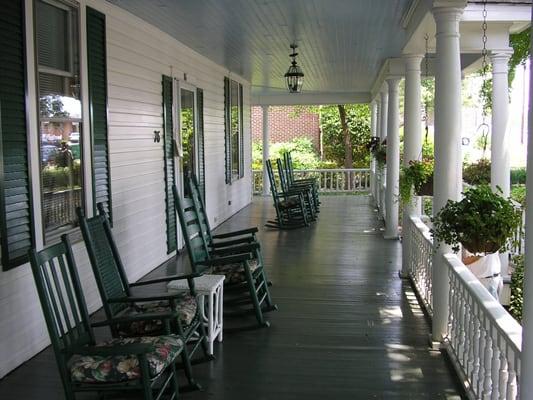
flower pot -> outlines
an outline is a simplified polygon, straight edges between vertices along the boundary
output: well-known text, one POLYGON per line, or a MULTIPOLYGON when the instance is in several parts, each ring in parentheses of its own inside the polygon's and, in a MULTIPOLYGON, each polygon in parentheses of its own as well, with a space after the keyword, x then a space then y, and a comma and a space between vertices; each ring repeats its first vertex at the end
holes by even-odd
POLYGON ((481 254, 483 253, 488 254, 495 253, 502 247, 502 243, 491 242, 477 241, 473 240, 471 241, 462 241, 461 243, 464 248, 473 254, 481 254))
POLYGON ((419 196, 433 196, 433 175, 431 175, 426 182, 422 184, 420 188, 417 192, 416 194, 419 196))

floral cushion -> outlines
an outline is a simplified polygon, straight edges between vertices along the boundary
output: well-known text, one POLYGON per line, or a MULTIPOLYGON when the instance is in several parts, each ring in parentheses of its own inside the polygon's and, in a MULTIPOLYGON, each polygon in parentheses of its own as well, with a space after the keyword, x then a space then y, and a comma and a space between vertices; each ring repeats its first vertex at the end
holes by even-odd
MULTIPOLYGON (((84 356, 76 355, 70 360, 69 365, 72 381, 82 383, 109 383, 122 382, 139 379, 141 376, 141 369, 137 355, 129 355, 106 356, 84 356)), ((122 344, 145 343, 150 343, 155 347, 155 351, 146 354, 149 368, 150 378, 156 378, 166 367, 170 365, 181 352, 183 348, 183 342, 178 336, 172 335, 162 336, 129 338, 115 339, 97 344, 97 346, 114 346, 122 344)))
MULTIPOLYGON (((211 273, 217 275, 224 275, 225 277, 224 283, 240 283, 246 281, 246 278, 244 268, 241 264, 230 264, 228 265, 216 266, 212 268, 211 273)), ((249 261, 250 269, 252 273, 259 267, 259 263, 257 259, 253 259, 249 261)))
MULTIPOLYGON (((164 333, 163 329, 164 325, 162 320, 148 320, 146 321, 138 321, 126 323, 122 323, 118 325, 117 329, 120 336, 147 336, 160 334, 164 333)), ((190 325, 196 314, 197 308, 197 301, 195 297, 184 291, 175 301, 177 305, 175 309, 179 314, 181 324, 185 327, 190 325)), ((166 301, 146 303, 130 307, 120 314, 120 316, 128 316, 149 313, 164 313, 169 311, 168 302, 166 301)))
POLYGON ((281 208, 292 208, 300 204, 300 198, 298 197, 290 197, 286 199, 281 201, 279 204, 281 208))

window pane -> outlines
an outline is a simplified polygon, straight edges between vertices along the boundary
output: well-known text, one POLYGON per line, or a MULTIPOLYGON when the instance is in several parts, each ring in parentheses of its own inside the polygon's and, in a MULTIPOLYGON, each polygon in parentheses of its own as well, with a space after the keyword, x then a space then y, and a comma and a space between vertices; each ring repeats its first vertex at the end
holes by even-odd
MULTIPOLYGON (((194 123, 195 119, 194 112, 194 94, 192 91, 181 89, 181 107, 180 114, 181 136, 183 151, 183 170, 184 178, 186 178, 189 172, 196 174, 196 146, 195 127, 194 123)), ((189 193, 185 193, 186 197, 189 193)))
POLYGON ((37 21, 36 27, 38 50, 38 59, 39 65, 64 71, 70 71, 69 48, 69 43, 70 39, 68 34, 69 26, 69 18, 67 9, 56 7, 42 1, 37 1, 36 5, 37 21))
POLYGON ((230 95, 231 103, 231 143, 232 173, 233 177, 239 178, 240 166, 240 126, 239 93, 239 85, 236 81, 231 81, 231 97, 230 95))
MULTIPOLYGON (((40 143, 42 200, 42 216, 46 239, 76 225, 76 208, 82 206, 83 187, 81 149, 82 119, 79 79, 78 60, 70 58, 69 49, 77 48, 77 10, 58 3, 57 6, 38 1, 36 9, 37 31, 37 51, 39 55, 39 67, 41 71, 38 76, 40 143), (46 69, 42 71, 43 66, 57 70, 46 69)), ((77 50, 71 54, 77 58, 77 50)))

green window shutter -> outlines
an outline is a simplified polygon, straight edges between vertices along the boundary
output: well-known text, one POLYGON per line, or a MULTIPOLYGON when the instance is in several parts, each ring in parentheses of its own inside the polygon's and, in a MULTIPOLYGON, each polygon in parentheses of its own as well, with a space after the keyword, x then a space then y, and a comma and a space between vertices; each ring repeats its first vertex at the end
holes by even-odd
POLYGON ((106 53, 106 24, 105 15, 87 6, 87 52, 90 56, 88 57, 89 109, 92 144, 92 170, 94 209, 96 214, 96 204, 102 202, 111 222, 112 218, 111 185, 109 155, 107 113, 107 76, 106 53))
POLYGON ((177 233, 176 216, 174 206, 174 198, 172 188, 175 182, 174 175, 175 168, 174 161, 174 148, 172 112, 173 100, 172 78, 167 76, 163 75, 162 82, 163 112, 163 131, 164 151, 165 191, 166 213, 167 237, 167 253, 171 253, 177 249, 177 233))
POLYGON ((228 77, 224 77, 224 110, 225 132, 225 180, 226 184, 230 184, 232 176, 232 170, 231 143, 231 107, 230 102, 231 96, 230 85, 230 81, 228 77))
POLYGON ((2 266, 5 271, 26 262, 29 249, 34 245, 32 211, 27 143, 26 111, 25 97, 26 87, 24 17, 24 1, 20 0, 1 1, 0 26, 0 230, 2 254, 2 266))
POLYGON ((239 176, 240 178, 244 177, 244 133, 243 104, 243 85, 239 83, 239 100, 240 122, 240 136, 239 141, 240 139, 239 154, 239 176))
POLYGON ((198 128, 197 132, 198 144, 198 180, 205 204, 205 163, 204 140, 204 106, 203 89, 197 89, 197 104, 198 128))

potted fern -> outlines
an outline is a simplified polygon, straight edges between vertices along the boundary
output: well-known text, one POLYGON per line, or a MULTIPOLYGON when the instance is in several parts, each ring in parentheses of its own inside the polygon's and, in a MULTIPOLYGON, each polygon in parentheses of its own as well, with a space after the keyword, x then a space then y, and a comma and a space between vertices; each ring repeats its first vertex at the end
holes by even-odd
POLYGON ((489 185, 483 184, 466 191, 462 200, 458 201, 449 200, 433 219, 433 226, 432 233, 434 238, 451 246, 454 251, 458 251, 461 245, 472 254, 479 255, 485 255, 508 249, 521 220, 521 213, 515 207, 511 201, 492 191, 489 185))
POLYGON ((399 190, 400 200, 403 205, 410 203, 414 194, 421 195, 432 195, 433 177, 433 160, 429 159, 425 159, 423 160, 410 160, 408 166, 402 166, 400 171, 399 190))
POLYGON ((382 169, 385 166, 386 162, 386 144, 379 143, 374 146, 373 146, 371 150, 372 154, 375 159, 378 166, 378 168, 382 169))

